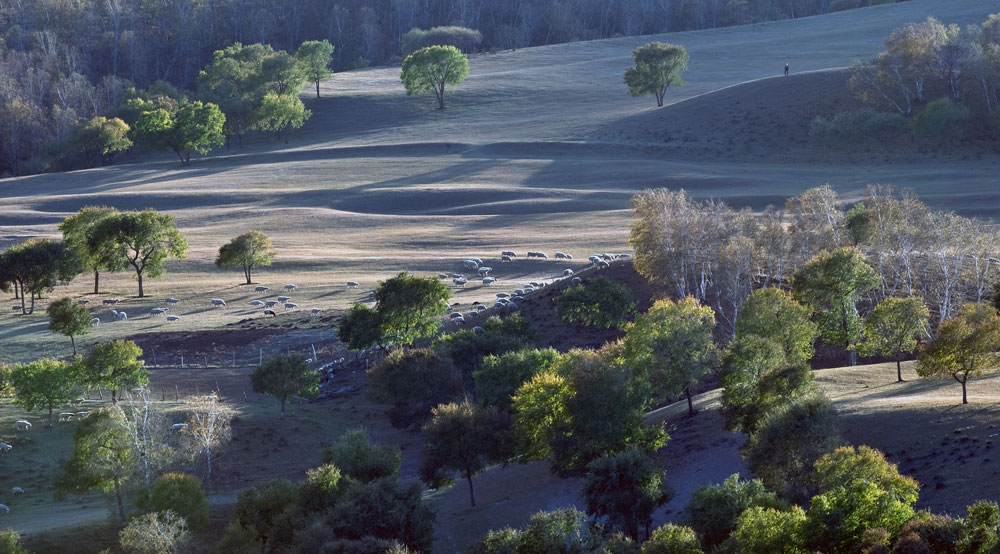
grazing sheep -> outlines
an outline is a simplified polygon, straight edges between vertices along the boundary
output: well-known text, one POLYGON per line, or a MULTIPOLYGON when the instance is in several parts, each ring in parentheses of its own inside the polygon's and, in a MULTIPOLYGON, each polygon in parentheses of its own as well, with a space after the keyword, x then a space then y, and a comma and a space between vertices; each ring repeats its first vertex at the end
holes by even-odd
POLYGON ((5 453, 9 452, 13 447, 9 444, 5 442, 0 442, 0 451, 4 452, 5 453))
POLYGON ((164 300, 168 304, 178 304, 180 301, 180 299, 172 297, 169 297, 164 300))
POLYGON ((278 296, 277 299, 278 302, 287 302, 291 300, 293 298, 289 296, 278 296))
POLYGON ((250 305, 256 307, 262 307, 264 306, 264 302, 259 300, 253 300, 249 302, 250 305))
POLYGON ((117 318, 121 321, 127 320, 128 318, 127 313, 123 311, 121 311, 117 313, 117 318))
POLYGON ((155 308, 151 309, 150 314, 151 316, 160 315, 161 315, 168 311, 168 309, 167 308, 157 307, 159 308, 155 308))
POLYGON ((451 277, 454 278, 462 278, 465 276, 462 274, 451 274, 451 277))
POLYGON ((449 317, 454 318, 460 317, 463 315, 459 312, 453 312, 449 314, 449 317))
POLYGON ((32 426, 30 422, 23 420, 19 420, 15 422, 15 426, 16 430, 20 430, 25 431, 31 428, 32 426))
POLYGON ((478 317, 479 313, 480 312, 475 311, 471 311, 464 315, 463 317, 475 318, 478 317))
POLYGON ((323 309, 321 308, 312 308, 309 312, 313 315, 319 314, 323 312, 323 309))
POLYGON ((492 277, 486 277, 482 279, 482 283, 485 285, 490 285, 496 281, 496 279, 492 277))
POLYGON ((3 504, 0 504, 0 511, 2 511, 7 514, 11 513, 10 512, 10 510, 8 506, 3 504))
POLYGON ((81 418, 79 419, 85 418, 89 416, 89 411, 81 411, 76 413, 77 418, 81 418))
POLYGON ((456 317, 451 320, 457 324, 463 324, 466 322, 465 321, 464 317, 463 317, 459 316, 461 317, 456 317))
POLYGON ((110 312, 112 316, 116 319, 118 318, 118 311, 114 309, 111 309, 110 312))
POLYGON ((269 309, 265 309, 263 312, 264 316, 265 317, 269 315, 277 317, 276 316, 276 312, 273 310, 269 309))
POLYGON ((573 256, 569 254, 565 254, 565 259, 570 260, 574 259, 573 258, 573 256))
POLYGON ((515 310, 518 309, 518 305, 515 302, 511 301, 513 302, 508 302, 505 307, 511 310, 515 310))
POLYGON ((14 486, 16 487, 12 487, 11 492, 12 495, 20 495, 25 494, 25 491, 20 487, 14 486))
POLYGON ((295 303, 291 302, 285 302, 283 307, 287 310, 288 309, 293 309, 298 307, 299 306, 295 303))
POLYGON ((516 253, 513 251, 502 251, 500 256, 504 256, 512 258, 516 257, 516 253))
POLYGON ((440 279, 448 279, 450 275, 442 273, 438 273, 437 276, 440 279))
POLYGON ((599 256, 604 260, 607 261, 613 261, 616 257, 608 253, 604 253, 599 256))
POLYGON ((553 256, 557 259, 567 259, 568 255, 566 253, 562 252, 556 252, 553 256))
POLYGON ((525 294, 524 290, 522 289, 515 289, 513 292, 514 295, 521 295, 525 294))
POLYGON ((485 305, 477 305, 475 309, 480 312, 484 311, 488 309, 485 305))
POLYGON ((172 430, 176 432, 176 431, 180 431, 187 427, 187 423, 178 423, 172 425, 172 430))
POLYGON ((227 305, 225 301, 219 298, 210 299, 213 306, 218 307, 223 307, 227 305))
POLYGON ((479 265, 476 261, 469 259, 465 260, 464 259, 463 266, 466 268, 472 270, 477 270, 479 266, 479 265))
POLYGON ((572 269, 568 269, 568 268, 563 271, 563 276, 566 277, 571 276, 575 273, 574 272, 572 269))
POLYGON ((265 302, 264 307, 267 308, 272 308, 277 305, 280 302, 276 300, 270 300, 265 302))
POLYGON ((492 271, 492 267, 487 267, 483 266, 485 267, 480 267, 478 270, 478 274, 481 276, 485 276, 492 271))
POLYGON ((268 288, 270 287, 261 285, 255 287, 255 292, 264 293, 262 292, 266 292, 270 289, 268 288))
POLYGON ((484 328, 480 326, 474 326, 472 330, 476 333, 480 333, 484 332, 484 328))
POLYGON ((505 307, 505 304, 498 299, 494 304, 493 307, 499 309, 505 307))
POLYGON ((175 322, 180 320, 180 317, 176 315, 170 315, 165 318, 169 322, 175 322))
POLYGON ((509 294, 507 293, 502 292, 500 293, 496 293, 496 297, 499 298, 505 298, 509 296, 509 294))
POLYGON ((597 267, 602 269, 611 267, 610 266, 610 265, 607 261, 601 260, 602 261, 598 262, 597 267))
POLYGON ((543 252, 537 252, 536 255, 537 258, 544 259, 548 259, 548 256, 543 252))
POLYGON ((513 302, 520 302, 524 300, 524 297, 519 295, 516 295, 512 297, 509 299, 513 302))
POLYGON ((120 302, 120 299, 114 298, 103 299, 102 303, 106 305, 114 305, 120 302))
POLYGON ((525 294, 533 292, 535 289, 535 288, 531 286, 527 286, 523 289, 525 294))
POLYGON ((598 264, 601 260, 600 256, 596 255, 592 255, 588 258, 590 262, 594 264, 598 264))
POLYGON ((59 421, 71 421, 75 416, 75 414, 71 412, 61 412, 63 413, 59 413, 59 421))
POLYGON ((572 286, 577 286, 582 284, 582 279, 579 277, 574 277, 571 281, 572 286))
POLYGON ((502 256, 501 259, 501 263, 509 263, 513 261, 511 256, 502 256))
POLYGON ((355 288, 359 286, 359 283, 355 281, 347 281, 346 286, 349 288, 355 288))
POLYGON ((463 278, 454 278, 453 281, 454 285, 463 287, 468 283, 467 279, 463 278))
POLYGON ((284 287, 285 290, 289 291, 293 291, 297 289, 297 285, 293 284, 285 284, 284 287))
POLYGON ((622 253, 617 255, 617 257, 620 259, 627 259, 631 258, 630 254, 626 253, 622 253))
POLYGON ((99 327, 99 325, 101 321, 99 317, 95 317, 91 319, 91 325, 94 327, 99 327))
POLYGON ((90 300, 88 299, 80 299, 79 301, 78 299, 78 304, 82 305, 86 305, 90 303, 90 300))

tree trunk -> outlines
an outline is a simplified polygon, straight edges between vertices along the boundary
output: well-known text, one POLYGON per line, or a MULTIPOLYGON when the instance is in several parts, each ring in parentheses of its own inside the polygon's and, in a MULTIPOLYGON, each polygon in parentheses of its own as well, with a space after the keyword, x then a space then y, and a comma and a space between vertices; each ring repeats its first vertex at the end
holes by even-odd
POLYGON ((248 266, 244 266, 245 276, 246 280, 246 284, 248 285, 252 284, 251 275, 251 268, 248 266))
MULTIPOLYGON (((33 292, 31 295, 31 301, 30 308, 28 313, 34 314, 35 300, 35 296, 33 292)), ((23 302, 23 290, 22 292, 22 304, 23 302)))
POLYGON ((137 274, 139 298, 143 298, 144 296, 143 287, 142 274, 141 272, 137 272, 137 274))
POLYGON ((899 357, 898 354, 896 358, 897 374, 897 382, 902 382, 904 381, 901 375, 901 362, 899 357))
POLYGON ((316 94, 317 99, 320 98, 320 83, 318 79, 316 82, 316 94))
POLYGON ((124 522, 126 518, 123 506, 123 502, 121 492, 120 482, 118 477, 114 477, 113 481, 114 485, 119 514, 121 521, 124 522))
POLYGON ((112 403, 117 403, 117 399, 116 395, 117 391, 117 387, 113 387, 112 389, 111 387, 111 395, 112 403))
POLYGON ((968 404, 967 395, 967 380, 968 376, 966 375, 961 381, 962 386, 963 404, 968 404))
POLYGON ((53 409, 52 405, 50 404, 48 408, 48 427, 50 428, 52 427, 52 423, 53 409))
POLYGON ((437 90, 436 88, 436 93, 439 105, 439 109, 445 109, 444 98, 444 84, 443 82, 437 90))
POLYGON ((71 334, 68 336, 71 338, 71 342, 73 350, 73 354, 74 358, 77 354, 77 351, 75 347, 75 340, 73 335, 71 334))
MULTIPOLYGON (((21 303, 21 307, 22 315, 26 314, 27 313, 26 309, 24 296, 23 291, 23 285, 21 288, 21 293, 20 297, 21 303)), ((15 283, 15 287, 17 286, 15 283)))
POLYGON ((470 471, 466 471, 466 475, 469 486, 470 499, 472 508, 476 506, 473 487, 472 476, 470 471))
POLYGON ((283 419, 285 418, 285 408, 286 400, 282 398, 280 402, 281 404, 280 416, 282 420, 283 419))
POLYGON ((692 396, 690 392, 689 387, 685 387, 684 391, 686 396, 689 410, 689 417, 693 417, 696 413, 694 409, 693 410, 692 396))
POLYGON ((99 294, 99 272, 96 268, 94 271, 94 295, 99 294))

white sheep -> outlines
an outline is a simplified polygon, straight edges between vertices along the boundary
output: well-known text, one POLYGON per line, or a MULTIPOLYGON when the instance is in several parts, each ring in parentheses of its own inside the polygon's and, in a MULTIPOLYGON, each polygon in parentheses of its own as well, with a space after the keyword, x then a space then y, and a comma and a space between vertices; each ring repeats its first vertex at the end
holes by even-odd
POLYGON ((115 309, 111 309, 110 312, 112 316, 116 319, 118 318, 118 315, 120 313, 116 310, 115 309))
POLYGON ((514 310, 518 309, 518 305, 515 302, 511 301, 506 304, 506 308, 513 310, 514 310))
POLYGON ((438 273, 437 276, 440 279, 448 279, 449 277, 449 275, 444 273, 438 273))
POLYGON ((602 260, 597 263, 597 267, 602 269, 609 268, 610 264, 606 261, 602 260))
POLYGON ((264 307, 267 308, 271 308, 275 307, 278 303, 278 301, 276 300, 270 300, 265 302, 264 307))
POLYGON ((449 317, 454 318, 460 317, 463 315, 459 312, 453 312, 449 314, 449 317))
POLYGON ((534 287, 529 285, 530 286, 526 286, 523 290, 525 294, 533 292, 535 289, 534 287))
POLYGON ((501 263, 509 263, 513 261, 512 257, 506 255, 501 257, 501 263))
POLYGON ((539 258, 544 259, 548 259, 548 256, 543 252, 536 252, 536 257, 539 258))
POLYGON ((177 423, 172 425, 172 430, 176 432, 182 430, 187 427, 187 423, 177 423))
POLYGON ((512 258, 516 257, 516 253, 513 251, 508 251, 503 251, 501 252, 501 256, 506 256, 512 258))
POLYGON ((99 317, 95 317, 91 319, 91 325, 94 327, 99 327, 101 321, 99 317))
POLYGON ((285 302, 284 304, 284 308, 287 309, 293 309, 298 307, 299 306, 295 303, 291 302, 285 302))
POLYGON ((151 316, 160 315, 164 314, 169 309, 167 308, 158 307, 156 308, 151 309, 150 314, 151 316))
POLYGON ((480 312, 484 311, 488 309, 485 305, 480 304, 475 307, 476 310, 480 312))
POLYGON ((268 316, 268 315, 277 317, 276 316, 276 312, 273 310, 269 309, 265 309, 263 312, 264 317, 268 316))
POLYGON ((485 276, 489 274, 492 270, 492 269, 493 268, 484 266, 485 267, 480 267, 478 270, 478 274, 481 276, 485 276))
POLYGON ((568 269, 568 268, 563 271, 563 276, 566 277, 572 276, 574 273, 575 272, 571 269, 568 269))
POLYGON ((312 308, 310 311, 312 315, 314 315, 319 314, 323 312, 323 309, 321 308, 312 308))
POLYGON ((14 486, 16 487, 12 487, 11 492, 12 495, 21 495, 25 494, 25 491, 20 487, 14 486))
POLYGON ((121 301, 120 300, 120 299, 113 298, 103 299, 102 303, 106 305, 114 305, 121 301))
POLYGON ((592 255, 588 258, 591 263, 592 263, 596 265, 597 264, 601 261, 601 257, 597 255, 592 255))
POLYGON ((457 324, 463 324, 466 322, 465 321, 464 317, 463 317, 459 316, 461 317, 456 317, 451 320, 457 324))
POLYGON ((500 293, 496 293, 496 297, 499 298, 505 298, 509 296, 509 294, 507 293, 502 292, 500 293))
POLYGON ((31 423, 27 421, 23 420, 19 420, 15 422, 15 426, 16 430, 26 431, 32 427, 31 423))
POLYGON ((10 510, 8 506, 3 504, 0 504, 0 511, 2 511, 7 514, 11 513, 10 512, 10 510))
POLYGON ((490 285, 496 281, 496 279, 492 277, 486 277, 482 279, 482 283, 485 285, 490 285))
POLYGON ((524 290, 519 288, 520 289, 514 289, 513 294, 519 296, 525 294, 525 292, 524 290))
POLYGON ((5 442, 0 442, 0 451, 4 452, 5 453, 9 452, 13 447, 9 444, 5 442))
POLYGON ((264 306, 264 302, 259 300, 253 300, 249 302, 250 305, 256 307, 262 307, 264 306))
POLYGON ((479 266, 479 265, 476 261, 471 259, 468 259, 463 261, 463 266, 467 269, 473 270, 477 270, 479 266))
POLYGON ((123 311, 121 311, 117 313, 117 318, 121 321, 127 320, 128 318, 127 313, 123 311))
POLYGON ((77 418, 81 418, 79 419, 85 418, 89 416, 89 411, 81 411, 76 413, 77 418))
POLYGON ((80 299, 79 301, 78 299, 78 304, 82 305, 86 305, 90 303, 90 300, 88 299, 80 299))
POLYGON ((359 283, 355 281, 347 281, 346 285, 347 285, 348 288, 355 288, 359 286, 359 283))
POLYGON ((451 274, 451 277, 454 278, 462 278, 465 276, 462 274, 451 274))
POLYGON ((467 279, 463 278, 454 278, 453 281, 454 285, 457 286, 463 287, 468 283, 467 279))
POLYGON ((291 300, 293 298, 289 296, 278 296, 277 299, 278 302, 287 302, 291 300))
POLYGON ((476 318, 477 318, 479 314, 479 312, 475 311, 470 311, 463 317, 476 318))
POLYGON ((164 301, 168 304, 178 304, 180 301, 180 299, 172 297, 167 297, 164 301))
POLYGON ((222 299, 218 298, 214 298, 210 300, 212 301, 211 302, 214 307, 224 307, 226 306, 226 302, 222 299))
POLYGON ((293 291, 297 289, 297 285, 293 284, 285 284, 284 287, 284 289, 289 291, 293 291))
POLYGON ((579 277, 574 277, 571 281, 572 286, 577 286, 582 284, 582 279, 579 277))
POLYGON ((59 421, 72 421, 75 416, 75 414, 71 412, 61 412, 63 413, 59 413, 59 421))
POLYGON ((510 301, 515 302, 520 302, 524 300, 523 296, 517 295, 510 297, 510 301))
POLYGON ((169 322, 175 322, 180 320, 180 317, 176 315, 170 315, 165 318, 169 322))
POLYGON ((567 254, 563 252, 556 252, 553 256, 557 259, 565 259, 567 258, 567 254))
POLYGON ((261 285, 262 286, 256 286, 255 288, 255 292, 261 293, 266 292, 270 289, 268 288, 270 287, 261 285))

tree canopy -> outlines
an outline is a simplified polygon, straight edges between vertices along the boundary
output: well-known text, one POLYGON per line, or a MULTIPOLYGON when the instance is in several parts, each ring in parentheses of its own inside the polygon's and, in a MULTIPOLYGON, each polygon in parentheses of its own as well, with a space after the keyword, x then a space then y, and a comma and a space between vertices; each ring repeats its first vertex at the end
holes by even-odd
POLYGON ((987 371, 995 369, 1000 361, 1000 356, 997 352, 1000 348, 1000 316, 995 308, 985 303, 969 303, 964 305, 957 316, 942 323, 938 328, 934 337, 918 354, 917 374, 925 378, 942 378, 951 377, 962 385, 963 404, 967 404, 967 381, 970 376, 981 376, 987 371))
POLYGON ((70 337, 73 349, 73 356, 77 354, 74 336, 86 334, 91 328, 91 317, 88 309, 67 296, 50 303, 47 309, 50 320, 49 329, 70 337))
POLYGON ((666 485, 664 473, 647 453, 633 449, 599 458, 588 465, 583 487, 583 495, 586 500, 588 513, 597 519, 606 521, 610 529, 622 531, 634 540, 639 540, 639 528, 643 528, 649 537, 653 511, 668 501, 672 495, 666 485))
POLYGON ((320 81, 330 78, 333 74, 329 67, 334 50, 334 46, 327 40, 320 41, 306 41, 301 44, 295 54, 295 56, 303 66, 303 70, 305 77, 316 85, 316 97, 320 99, 320 81))
POLYGON ((173 150, 183 165, 190 165, 190 152, 206 153, 214 147, 221 146, 224 142, 223 129, 225 121, 225 115, 216 104, 194 101, 175 109, 171 106, 163 104, 155 104, 141 111, 132 131, 132 137, 136 143, 158 150, 173 150))
POLYGON ((790 362, 808 362, 814 354, 814 342, 819 333, 817 325, 810 320, 810 309, 797 302, 790 293, 775 287, 769 287, 754 291, 747 299, 739 313, 735 328, 736 340, 750 334, 774 341, 782 348, 786 360, 790 362))
POLYGON ((183 258, 189 245, 176 226, 173 216, 148 208, 146 210, 112 213, 101 219, 95 226, 88 239, 88 246, 91 250, 102 251, 107 248, 115 251, 118 258, 134 268, 138 284, 138 297, 144 297, 143 277, 153 278, 161 276, 166 270, 164 261, 169 257, 183 258))
POLYGON ((308 360, 302 354, 291 354, 271 357, 251 373, 251 380, 254 392, 273 396, 280 402, 281 408, 280 412, 282 420, 285 416, 285 406, 287 401, 294 396, 313 398, 318 392, 319 374, 311 368, 308 360))
POLYGON ((8 290, 9 284, 14 284, 15 292, 20 291, 21 309, 22 314, 34 313, 34 300, 44 291, 53 289, 57 281, 69 281, 82 271, 82 262, 64 242, 55 242, 44 239, 30 239, 0 253, 0 288, 8 290), (30 299, 30 305, 26 305, 26 297, 30 299))
POLYGON ((652 42, 636 49, 632 53, 634 66, 627 68, 624 79, 631 95, 636 96, 655 95, 658 107, 663 107, 663 100, 667 90, 671 86, 682 86, 683 82, 680 76, 680 72, 686 70, 689 59, 689 55, 683 46, 658 42, 652 42))
POLYGON ((48 427, 52 426, 53 409, 61 406, 73 399, 77 378, 74 366, 69 362, 50 359, 42 359, 31 363, 15 366, 11 376, 12 385, 15 391, 14 402, 23 409, 31 411, 45 408, 48 412, 48 427))
POLYGON ((636 311, 635 301, 630 290, 624 286, 604 277, 597 277, 586 284, 566 288, 559 296, 554 299, 557 305, 556 312, 559 318, 566 323, 578 322, 590 326, 608 328, 625 326, 628 317, 636 311))
POLYGON ((106 387, 111 390, 112 401, 117 402, 116 392, 120 388, 131 388, 148 384, 148 374, 143 361, 138 359, 142 356, 142 350, 133 341, 123 341, 119 340, 95 345, 82 361, 82 384, 91 387, 106 387))
POLYGON ((127 262, 123 257, 118 255, 113 243, 103 241, 91 244, 90 237, 99 222, 104 218, 118 212, 114 208, 103 206, 87 206, 80 209, 77 213, 68 217, 58 225, 66 243, 82 262, 84 266, 94 272, 94 294, 99 294, 99 271, 118 271, 125 269, 127 262))
POLYGON ((434 92, 440 110, 445 108, 444 98, 449 86, 454 87, 461 83, 468 75, 469 67, 467 56, 454 46, 435 45, 422 48, 409 55, 404 59, 400 77, 408 96, 434 92))
POLYGON ((228 243, 220 247, 218 255, 215 261, 216 266, 226 269, 237 267, 242 267, 247 285, 252 284, 252 277, 251 272, 255 266, 270 266, 276 254, 268 237, 260 231, 249 231, 234 238, 228 243))
POLYGON ((124 121, 116 117, 108 118, 101 116, 97 116, 78 125, 73 134, 73 141, 84 154, 89 164, 102 166, 112 162, 115 155, 128 149, 134 144, 128 135, 130 128, 124 121))
POLYGON ((891 297, 880 302, 865 320, 862 330, 862 340, 857 346, 857 350, 863 355, 873 355, 878 354, 895 358, 897 372, 897 382, 902 382, 901 367, 902 356, 916 350, 919 336, 926 332, 930 313, 920 297, 897 298, 891 297))
POLYGON ((381 328, 382 344, 409 345, 418 339, 431 336, 436 332, 440 324, 439 317, 447 312, 449 308, 447 301, 451 295, 449 288, 438 279, 418 277, 402 271, 395 276, 379 283, 375 291, 376 310, 378 314, 381 328))

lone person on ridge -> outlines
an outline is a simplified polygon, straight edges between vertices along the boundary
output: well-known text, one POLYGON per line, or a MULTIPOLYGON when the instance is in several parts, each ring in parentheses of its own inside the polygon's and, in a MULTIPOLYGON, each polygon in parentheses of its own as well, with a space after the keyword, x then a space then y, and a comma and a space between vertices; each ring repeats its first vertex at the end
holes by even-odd
POLYGON ((790 68, 788 63, 786 63, 784 67, 784 75, 787 76, 789 75, 789 70, 790 68))

